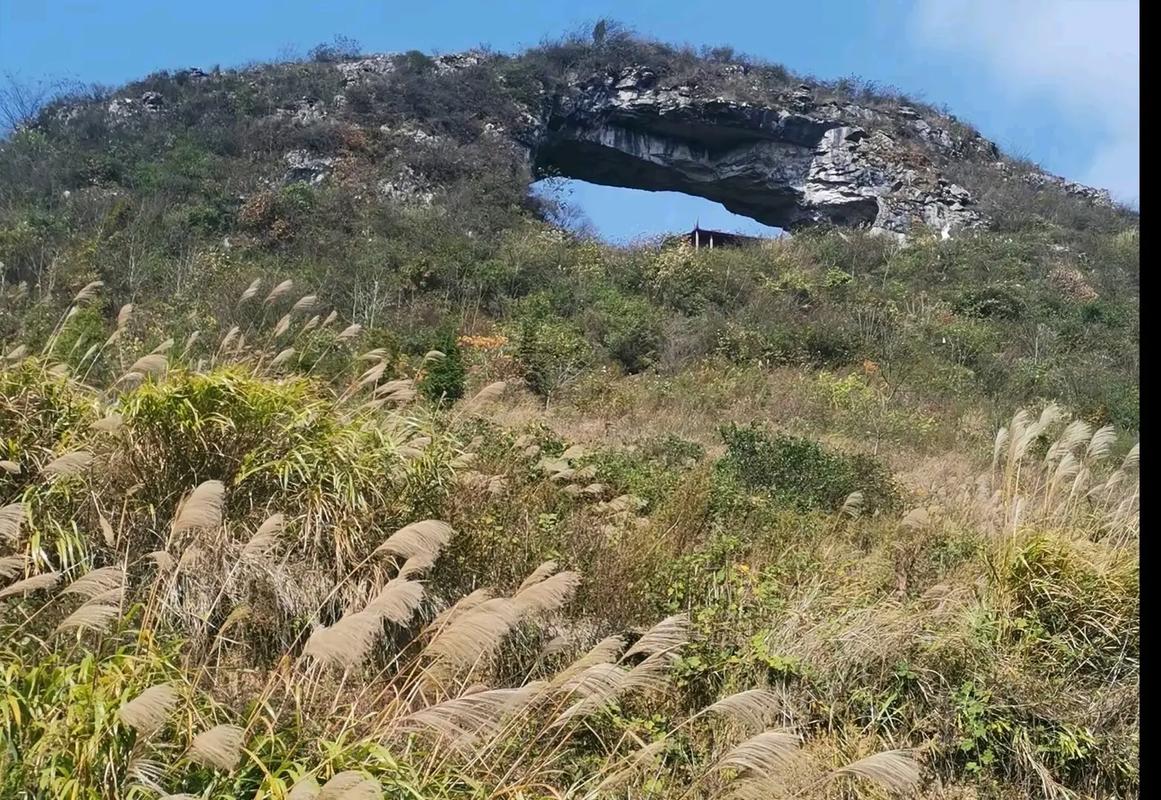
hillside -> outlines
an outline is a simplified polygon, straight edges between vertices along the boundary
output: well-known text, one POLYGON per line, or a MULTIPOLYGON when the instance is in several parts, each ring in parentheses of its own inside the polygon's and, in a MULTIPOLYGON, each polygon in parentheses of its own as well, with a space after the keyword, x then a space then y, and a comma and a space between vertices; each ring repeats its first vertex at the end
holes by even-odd
POLYGON ((340 42, 315 49, 310 60, 157 74, 124 87, 57 98, 0 143, 0 684, 0 795, 20 797, 526 797, 1122 797, 1138 792, 1139 578, 1139 217, 1107 197, 1012 158, 949 113, 855 81, 821 82, 720 49, 697 54, 610 29, 516 53, 362 55, 340 42), (567 229, 568 210, 529 186, 552 176, 701 195, 793 234, 739 248, 697 249, 654 242, 615 248, 567 229))

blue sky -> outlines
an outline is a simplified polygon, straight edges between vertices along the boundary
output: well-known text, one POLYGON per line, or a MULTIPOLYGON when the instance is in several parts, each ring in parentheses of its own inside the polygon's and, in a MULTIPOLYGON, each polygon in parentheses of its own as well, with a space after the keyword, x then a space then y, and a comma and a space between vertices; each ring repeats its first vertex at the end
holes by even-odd
MULTIPOLYGON (((609 16, 649 36, 680 43, 732 46, 738 51, 785 64, 795 72, 827 78, 857 75, 947 108, 1013 153, 1026 156, 1069 178, 1109 188, 1122 201, 1136 203, 1139 190, 1139 10, 1132 0, 797 0, 736 0, 728 4, 687 0, 638 0, 634 3, 491 0, 317 0, 199 0, 195 3, 148 0, 0 0, 0 71, 24 80, 67 78, 114 85, 159 69, 237 65, 303 51, 338 34, 353 37, 370 53, 415 49, 445 53, 482 45, 509 52, 609 16)), ((624 240, 637 234, 688 228, 697 217, 703 226, 756 231, 757 223, 731 215, 715 204, 670 193, 644 193, 573 184, 567 194, 605 237, 624 240)))

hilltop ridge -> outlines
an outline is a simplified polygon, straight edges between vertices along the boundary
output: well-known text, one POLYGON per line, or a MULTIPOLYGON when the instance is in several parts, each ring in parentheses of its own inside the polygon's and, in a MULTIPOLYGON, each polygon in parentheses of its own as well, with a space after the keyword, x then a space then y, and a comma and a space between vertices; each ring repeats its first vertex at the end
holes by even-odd
MULTIPOLYGON (((778 66, 748 63, 722 51, 703 55, 625 37, 584 48, 546 47, 513 56, 477 51, 433 57, 417 53, 362 55, 322 50, 313 62, 207 73, 198 68, 159 74, 88 103, 60 105, 36 124, 43 129, 85 121, 114 127, 163 124, 216 97, 218 113, 315 129, 316 138, 351 124, 373 136, 400 133, 431 149, 444 137, 466 146, 483 141, 509 145, 510 166, 527 177, 559 175, 624 187, 680 191, 705 197, 767 224, 792 229, 820 223, 865 227, 903 237, 916 225, 925 225, 946 237, 956 230, 987 226, 999 210, 988 196, 999 186, 1015 183, 1031 194, 1057 193, 1067 201, 1113 207, 1107 191, 1086 187, 1003 157, 996 145, 949 114, 850 82, 805 82, 778 66), (413 93, 424 83, 438 105, 418 101, 413 93), (265 103, 246 105, 250 95, 262 96, 265 103)), ((290 178, 324 181, 336 149, 319 139, 281 154, 290 178)), ((424 198, 443 184, 439 175, 417 174, 411 165, 379 181, 380 193, 413 192, 424 198)), ((486 159, 476 167, 481 173, 498 166, 486 159)))

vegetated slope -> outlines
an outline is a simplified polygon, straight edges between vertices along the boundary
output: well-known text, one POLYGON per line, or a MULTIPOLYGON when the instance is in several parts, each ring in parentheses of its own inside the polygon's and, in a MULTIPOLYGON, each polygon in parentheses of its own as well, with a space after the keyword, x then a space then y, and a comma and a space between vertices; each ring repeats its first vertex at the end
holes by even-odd
MULTIPOLYGON (((63 103, 45 110, 36 126, 10 137, 0 155, 0 254, 7 286, 30 286, 19 312, 37 342, 71 294, 93 278, 106 283, 106 318, 124 301, 188 332, 223 314, 222 299, 236 297, 252 274, 276 275, 309 285, 363 325, 389 319, 395 347, 422 354, 434 328, 475 326, 482 335, 492 321, 531 333, 544 325, 587 342, 586 362, 611 359, 630 371, 677 368, 709 355, 735 361, 835 367, 891 361, 901 348, 920 377, 907 381, 942 400, 971 394, 1013 405, 1038 397, 1059 398, 1091 417, 1136 426, 1138 259, 1135 216, 997 171, 969 133, 944 120, 961 145, 948 150, 916 138, 913 147, 947 173, 979 173, 967 185, 992 229, 939 245, 916 234, 909 249, 823 229, 756 253, 678 255, 653 248, 613 249, 560 237, 528 194, 531 165, 519 133, 543 117, 537 104, 586 84, 582 76, 614 74, 644 62, 666 83, 695 84, 714 96, 767 100, 799 82, 780 67, 748 66, 743 74, 724 52, 707 57, 615 36, 599 46, 568 40, 517 56, 481 55, 432 59, 419 55, 267 65, 247 70, 161 74, 94 101, 63 103)), ((814 94, 852 97, 888 122, 910 125, 914 120, 889 113, 900 99, 820 83, 814 94)), ((4 315, 0 336, 16 335, 15 315, 4 315)))
POLYGON ((993 223, 945 242, 917 231, 906 245, 860 231, 819 229, 753 248, 696 252, 654 245, 614 249, 555 228, 553 210, 527 196, 531 165, 510 134, 548 86, 646 64, 659 75, 733 91, 781 91, 799 79, 719 52, 700 56, 607 32, 601 43, 569 40, 518 55, 433 60, 419 54, 367 60, 324 49, 315 62, 155 77, 109 96, 58 105, 3 143, 0 215, 0 639, 4 653, 0 795, 143 798, 175 791, 210 797, 513 796, 878 796, 919 791, 929 797, 1126 796, 1138 791, 1139 582, 1137 564, 1137 221, 1132 215, 962 159, 942 166, 992 179, 970 187, 993 223))

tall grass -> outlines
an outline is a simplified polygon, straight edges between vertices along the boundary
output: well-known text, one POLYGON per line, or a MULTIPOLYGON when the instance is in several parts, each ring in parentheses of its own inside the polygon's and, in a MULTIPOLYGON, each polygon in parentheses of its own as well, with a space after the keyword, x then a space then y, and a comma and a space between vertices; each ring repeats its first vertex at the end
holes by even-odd
MULTIPOLYGON (((326 347, 347 353, 331 375, 287 375, 269 354, 285 342, 264 332, 283 323, 257 319, 209 357, 176 356, 129 386, 97 387, 40 357, 23 358, 1 368, 0 418, 16 425, 3 454, 15 467, 0 474, 0 793, 19 797, 134 798, 160 796, 237 797, 815 797, 941 794, 928 777, 970 777, 987 751, 1011 786, 1133 786, 1119 742, 1097 742, 1089 712, 1065 704, 1068 685, 1112 709, 1132 696, 1140 667, 1135 574, 1128 562, 1137 542, 1139 446, 1067 418, 1059 408, 1018 415, 997 438, 990 468, 950 506, 871 515, 858 489, 833 511, 778 510, 727 481, 713 487, 720 509, 692 510, 699 493, 657 490, 650 500, 599 482, 601 463, 579 446, 489 429, 482 417, 505 393, 498 383, 451 407, 426 407, 413 390, 416 376, 373 350, 358 355, 358 332, 333 334, 326 347), (953 547, 955 526, 970 527, 983 557, 957 565, 968 574, 952 586, 922 585, 921 561, 932 549, 953 547), (978 688, 1018 690, 1002 677, 1008 667, 1052 703, 1016 713, 978 688), (701 515, 720 551, 657 520, 690 524, 701 515), (1075 753, 1044 749, 1051 736, 1074 742, 1075 753), (650 582, 674 575, 659 603, 650 582), (779 542, 784 521, 807 529, 779 542), (882 590, 885 551, 895 569, 882 590), (949 742, 956 732, 979 730, 979 737, 949 742), (502 530, 523 520, 524 537, 502 530)), ((1123 719, 1100 734, 1115 739, 1134 727, 1123 719)), ((304 315, 322 302, 310 294, 294 303, 304 315)), ((288 301, 279 284, 262 305, 288 301)))

